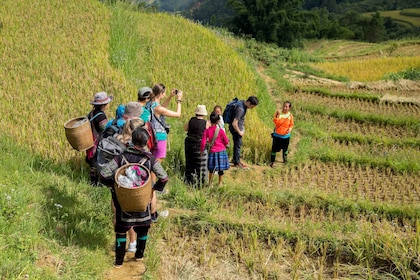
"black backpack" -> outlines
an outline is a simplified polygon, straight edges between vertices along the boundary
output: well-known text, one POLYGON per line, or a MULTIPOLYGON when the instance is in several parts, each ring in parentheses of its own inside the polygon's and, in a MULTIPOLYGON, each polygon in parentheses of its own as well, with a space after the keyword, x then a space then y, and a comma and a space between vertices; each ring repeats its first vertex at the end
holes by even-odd
POLYGON ((96 160, 96 165, 98 174, 104 166, 116 156, 120 154, 126 150, 126 145, 120 141, 116 137, 120 134, 122 134, 123 127, 119 127, 117 124, 118 119, 114 119, 110 126, 106 128, 102 135, 101 139, 100 139, 97 147, 96 156, 97 162, 96 160))
POLYGON ((110 136, 119 135, 117 134, 122 134, 123 128, 123 126, 119 127, 117 123, 118 121, 118 119, 114 119, 109 127, 106 128, 102 134, 102 139, 106 138, 110 136))
POLYGON ((223 118, 224 122, 230 125, 231 125, 235 116, 234 117, 236 107, 239 105, 240 101, 235 97, 232 101, 227 104, 223 112, 223 118))

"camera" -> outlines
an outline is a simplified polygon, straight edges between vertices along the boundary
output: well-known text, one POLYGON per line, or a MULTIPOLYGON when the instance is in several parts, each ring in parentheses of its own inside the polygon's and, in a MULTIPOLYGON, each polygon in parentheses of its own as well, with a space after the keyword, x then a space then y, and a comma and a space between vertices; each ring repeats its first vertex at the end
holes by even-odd
POLYGON ((175 89, 175 94, 177 95, 179 91, 177 90, 179 89, 175 89))

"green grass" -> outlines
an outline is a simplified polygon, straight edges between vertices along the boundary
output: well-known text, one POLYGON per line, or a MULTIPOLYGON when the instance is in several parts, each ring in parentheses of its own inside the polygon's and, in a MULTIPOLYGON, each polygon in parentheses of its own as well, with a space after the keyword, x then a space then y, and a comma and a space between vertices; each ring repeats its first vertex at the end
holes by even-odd
POLYGON ((5 279, 25 278, 38 279, 94 279, 106 269, 110 260, 104 249, 111 245, 110 233, 112 229, 111 220, 111 213, 109 205, 110 195, 108 190, 100 188, 95 189, 89 188, 85 181, 78 182, 68 179, 74 174, 68 174, 69 170, 66 166, 56 165, 33 154, 24 147, 18 146, 9 138, 0 135, 0 144, 2 151, 0 157, 2 164, 0 171, 1 194, 0 199, 0 232, 2 237, 0 243, 1 251, 0 255, 3 260, 0 266, 0 276, 5 279))

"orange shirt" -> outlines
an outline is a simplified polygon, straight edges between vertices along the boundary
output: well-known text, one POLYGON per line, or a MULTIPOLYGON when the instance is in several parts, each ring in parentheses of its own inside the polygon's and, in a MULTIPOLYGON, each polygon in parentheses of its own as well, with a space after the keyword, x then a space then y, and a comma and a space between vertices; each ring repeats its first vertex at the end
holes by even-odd
POLYGON ((275 113, 275 116, 274 114, 273 121, 275 125, 275 133, 282 135, 286 135, 291 132, 287 131, 292 128, 294 127, 293 115, 289 112, 285 114, 280 114, 277 118, 275 113))

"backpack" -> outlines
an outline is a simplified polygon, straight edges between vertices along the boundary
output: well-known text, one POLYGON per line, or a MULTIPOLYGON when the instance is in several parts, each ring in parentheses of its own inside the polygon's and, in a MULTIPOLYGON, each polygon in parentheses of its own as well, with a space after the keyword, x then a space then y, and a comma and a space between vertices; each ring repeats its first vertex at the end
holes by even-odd
POLYGON ((227 104, 223 112, 223 118, 224 122, 230 125, 232 124, 235 114, 235 110, 239 103, 240 102, 236 96, 234 99, 227 104))
POLYGON ((118 119, 114 119, 109 127, 107 127, 104 131, 102 135, 102 139, 107 138, 111 136, 115 136, 117 134, 122 134, 123 128, 123 126, 118 126, 117 121, 118 123, 118 119))
POLYGON ((158 141, 156 137, 156 133, 154 128, 152 122, 154 111, 152 107, 150 102, 149 101, 143 109, 146 110, 148 110, 150 113, 149 121, 145 122, 144 128, 146 129, 149 135, 149 138, 147 142, 147 145, 150 151, 156 150, 158 146, 158 141))
POLYGON ((120 141, 114 136, 108 136, 110 137, 103 138, 100 140, 97 149, 97 164, 96 162, 98 174, 100 172, 102 168, 116 156, 122 153, 126 150, 126 145, 120 141))
POLYGON ((147 145, 150 151, 156 150, 158 146, 158 141, 156 137, 155 131, 151 123, 150 122, 146 122, 144 126, 149 135, 148 142, 147 140, 147 145))

